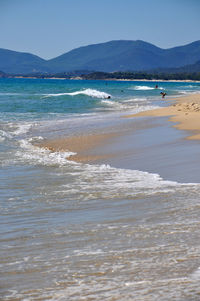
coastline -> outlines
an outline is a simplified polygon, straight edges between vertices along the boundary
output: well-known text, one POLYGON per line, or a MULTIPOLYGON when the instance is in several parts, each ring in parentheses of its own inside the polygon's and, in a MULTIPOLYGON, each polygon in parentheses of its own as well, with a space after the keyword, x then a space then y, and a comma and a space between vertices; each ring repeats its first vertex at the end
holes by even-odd
POLYGON ((183 183, 198 182, 200 172, 197 164, 200 145, 196 140, 200 140, 200 94, 193 94, 188 96, 177 98, 175 100, 167 99, 172 103, 168 107, 147 111, 132 115, 122 116, 127 118, 127 123, 125 122, 123 127, 117 127, 114 132, 109 128, 105 128, 103 134, 97 131, 92 133, 86 133, 79 135, 50 139, 36 145, 38 147, 46 148, 52 152, 64 152, 68 151, 76 153, 65 159, 79 163, 94 164, 103 164, 118 168, 136 170, 141 170, 159 174, 163 179, 177 181, 183 183), (186 138, 187 131, 189 137, 186 138), (185 171, 187 166, 187 174, 185 171))
MULTIPOLYGON (((139 81, 144 82, 175 82, 179 83, 178 82, 182 83, 186 82, 185 83, 191 82, 192 84, 193 82, 195 83, 199 83, 200 81, 196 80, 172 80, 156 79, 113 79, 111 80, 118 81, 134 81, 132 82, 136 81, 141 82, 139 81)), ((105 80, 107 80, 106 78, 105 80)))
POLYGON ((138 113, 138 114, 124 116, 128 118, 137 117, 149 117, 147 116, 156 117, 169 117, 169 121, 176 123, 172 126, 178 129, 188 131, 190 132, 186 139, 191 140, 200 140, 200 94, 191 94, 188 96, 181 97, 175 99, 175 103, 167 107, 138 113))
MULTIPOLYGON (((188 147, 188 143, 182 141, 185 140, 200 140, 200 94, 194 94, 174 99, 163 100, 173 102, 169 106, 148 111, 144 111, 133 115, 122 116, 128 119, 132 118, 132 122, 125 128, 116 128, 114 132, 108 128, 104 130, 104 134, 97 132, 75 136, 63 137, 46 140, 36 146, 48 149, 52 152, 64 152, 69 151, 76 154, 72 155, 66 159, 80 163, 99 164, 108 164, 122 168, 136 168, 153 172, 157 172, 166 177, 173 177, 167 166, 170 162, 174 161, 174 166, 176 165, 177 157, 172 160, 168 156, 171 152, 171 143, 176 146, 177 153, 188 147), (163 156, 165 152, 165 161, 166 159, 164 170, 161 170, 159 164, 163 166, 163 156), (153 155, 156 153, 160 158, 158 164, 154 162, 158 159, 153 155), (177 140, 178 141, 181 140, 181 145, 177 145, 177 140), (190 132, 186 137, 184 131, 190 132), (177 132, 174 128, 181 130, 177 132), (152 150, 151 157, 148 156, 152 150), (151 163, 148 162, 150 159, 151 163)), ((195 148, 194 144, 191 148, 195 148)))
MULTIPOLYGON (((122 78, 124 79, 110 78, 106 78, 102 79, 100 78, 98 79, 93 79, 91 80, 113 81, 125 81, 142 82, 170 82, 191 83, 200 83, 200 81, 198 80, 173 80, 155 79, 130 79, 122 78)), ((63 80, 84 80, 88 81, 91 79, 86 79, 82 77, 78 76, 79 77, 73 77, 69 78, 63 77, 54 77, 56 76, 50 77, 42 77, 42 78, 34 76, 15 76, 11 77, 6 77, 9 78, 26 79, 46 79, 63 80)))

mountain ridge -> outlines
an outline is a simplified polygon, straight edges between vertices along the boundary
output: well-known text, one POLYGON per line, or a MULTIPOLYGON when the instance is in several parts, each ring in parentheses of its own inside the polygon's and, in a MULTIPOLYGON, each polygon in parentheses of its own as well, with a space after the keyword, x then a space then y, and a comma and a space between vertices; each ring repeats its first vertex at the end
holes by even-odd
POLYGON ((88 45, 77 48, 51 59, 45 60, 33 54, 25 52, 17 52, 17 51, 0 48, 0 70, 7 73, 16 73, 21 74, 37 72, 49 73, 52 72, 66 72, 76 70, 101 71, 105 72, 126 71, 145 71, 162 68, 177 68, 194 64, 200 60, 200 40, 181 46, 171 47, 173 48, 163 49, 152 44, 141 40, 131 41, 133 40, 114 40, 109 42, 88 45))

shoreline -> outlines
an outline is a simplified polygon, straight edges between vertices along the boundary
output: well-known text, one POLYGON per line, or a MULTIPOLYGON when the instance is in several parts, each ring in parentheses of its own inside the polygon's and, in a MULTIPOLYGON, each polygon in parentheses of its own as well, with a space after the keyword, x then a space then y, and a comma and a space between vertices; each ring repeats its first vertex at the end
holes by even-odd
POLYGON ((98 129, 92 133, 85 133, 78 135, 49 139, 34 146, 45 148, 53 152, 72 152, 77 154, 65 158, 69 161, 86 164, 102 164, 109 165, 115 168, 137 170, 158 174, 164 179, 184 183, 195 183, 199 181, 200 172, 198 166, 198 160, 200 148, 200 144, 195 140, 200 139, 200 94, 192 94, 192 95, 169 100, 171 106, 126 116, 121 116, 121 118, 127 118, 127 123, 125 122, 123 127, 109 128, 104 128, 104 133, 98 131, 98 129), (188 128, 182 127, 178 118, 186 120, 188 128), (189 128, 191 118, 195 123, 196 128, 189 128), (186 139, 187 134, 184 130, 190 132, 189 136, 190 142, 186 139), (179 128, 178 132, 175 128, 179 128), (176 123, 174 126, 172 122, 176 123))
MULTIPOLYGON (((190 94, 192 95, 177 98, 164 100, 165 101, 170 101, 173 103, 169 106, 148 111, 145 111, 135 114, 123 116, 122 118, 137 118, 129 129, 124 130, 120 129, 114 132, 110 132, 110 129, 107 129, 107 132, 102 134, 98 132, 76 136, 63 137, 52 139, 50 139, 35 145, 49 150, 52 152, 61 152, 70 151, 76 154, 71 156, 66 159, 80 163, 107 163, 115 161, 120 157, 123 162, 123 157, 127 157, 126 149, 121 150, 121 143, 130 132, 133 135, 134 130, 142 130, 147 131, 151 127, 150 125, 153 121, 155 116, 156 118, 155 123, 159 122, 161 127, 162 124, 159 119, 159 117, 167 117, 169 121, 174 123, 172 126, 170 123, 170 127, 190 132, 184 139, 191 140, 200 140, 200 94, 190 94), (147 118, 145 122, 139 120, 137 117, 151 117, 149 124, 147 118), (142 124, 148 122, 146 126, 143 128, 142 124), (117 147, 112 149, 113 144, 117 147), (139 122, 139 126, 136 125, 139 122)), ((132 144, 130 152, 133 155, 137 147, 132 144)), ((125 144, 131 144, 127 139, 125 144)))
POLYGON ((163 108, 142 112, 136 114, 124 116, 127 118, 138 117, 169 117, 169 121, 176 123, 172 126, 178 129, 190 132, 186 139, 189 140, 200 140, 200 94, 200 93, 191 94, 187 96, 180 97, 175 99, 175 103, 169 106, 163 108))
POLYGON ((115 155, 110 153, 108 154, 103 154, 97 150, 101 145, 106 144, 108 140, 110 141, 114 138, 120 135, 117 133, 110 133, 101 134, 97 133, 93 134, 86 134, 77 136, 63 137, 55 139, 47 140, 43 142, 35 145, 49 150, 52 152, 64 152, 68 151, 76 153, 67 158, 67 160, 76 162, 81 163, 87 163, 109 158, 111 156, 115 155))
POLYGON ((87 79, 80 77, 69 78, 61 77, 45 77, 23 76, 9 76, 11 77, 6 77, 4 78, 25 79, 45 79, 64 80, 76 80, 84 81, 82 80, 89 81, 96 81, 94 80, 103 81, 124 81, 143 82, 169 82, 192 83, 200 83, 200 81, 198 80, 173 80, 155 79, 125 79, 127 78, 119 79, 115 78, 109 79, 111 78, 97 79, 87 79))
MULTIPOLYGON (((136 81, 141 82, 139 81, 144 82, 142 81, 147 82, 178 82, 176 83, 180 82, 183 83, 183 82, 187 83, 189 82, 196 83, 200 83, 200 81, 196 80, 172 80, 156 79, 150 79, 152 80, 148 79, 113 79, 111 80, 118 81, 136 81)), ((106 78, 105 80, 107 80, 106 78)))

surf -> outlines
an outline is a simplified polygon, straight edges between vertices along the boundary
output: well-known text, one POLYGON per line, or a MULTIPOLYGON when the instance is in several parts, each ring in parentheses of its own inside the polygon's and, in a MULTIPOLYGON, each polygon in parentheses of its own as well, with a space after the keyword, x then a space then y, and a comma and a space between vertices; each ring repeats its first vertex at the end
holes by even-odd
POLYGON ((93 89, 87 88, 89 89, 79 90, 81 91, 69 92, 61 93, 45 94, 43 97, 43 98, 48 97, 53 97, 66 96, 64 95, 71 96, 84 95, 89 96, 95 98, 106 99, 111 97, 111 95, 105 92, 100 91, 93 89))

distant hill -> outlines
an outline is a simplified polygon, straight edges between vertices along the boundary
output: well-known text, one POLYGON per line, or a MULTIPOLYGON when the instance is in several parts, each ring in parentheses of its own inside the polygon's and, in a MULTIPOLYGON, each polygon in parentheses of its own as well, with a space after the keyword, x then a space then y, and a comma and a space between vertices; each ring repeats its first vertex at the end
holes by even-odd
POLYGON ((149 43, 141 41, 112 41, 110 42, 87 46, 78 48, 69 52, 49 61, 49 66, 55 70, 61 68, 66 71, 67 70, 85 69, 108 72, 121 71, 139 71, 160 68, 180 67, 186 65, 195 63, 198 60, 200 60, 200 41, 194 42, 185 46, 183 46, 167 49, 161 49, 149 43))
POLYGON ((6 77, 6 73, 5 73, 1 71, 0 72, 0 78, 6 77))
POLYGON ((200 41, 197 41, 184 46, 181 46, 168 49, 162 49, 149 43, 142 41, 132 41, 120 40, 118 41, 112 41, 105 43, 90 45, 78 48, 50 60, 45 60, 37 56, 31 54, 18 52, 4 49, 0 49, 0 70, 7 73, 21 73, 21 74, 37 72, 51 72, 55 73, 60 72, 67 72, 76 70, 101 71, 105 72, 126 71, 143 71, 166 68, 178 68, 183 66, 196 64, 197 61, 200 61, 200 41))
POLYGON ((47 61, 37 56, 32 54, 19 52, 0 48, 0 70, 1 70, 6 73, 21 73, 23 74, 33 72, 46 72, 50 71, 50 70, 47 65, 47 61))

